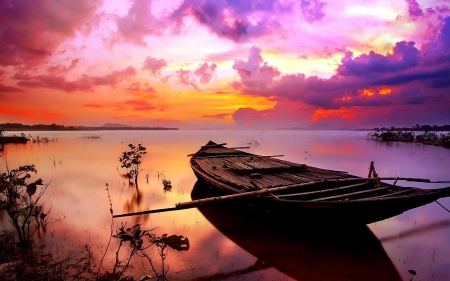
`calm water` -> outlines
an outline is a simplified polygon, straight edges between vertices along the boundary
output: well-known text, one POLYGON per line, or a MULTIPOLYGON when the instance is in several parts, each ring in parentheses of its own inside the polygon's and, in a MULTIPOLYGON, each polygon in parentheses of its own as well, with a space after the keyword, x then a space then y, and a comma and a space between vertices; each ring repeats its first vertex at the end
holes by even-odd
MULTIPOLYGON (((38 171, 37 176, 52 183, 42 199, 46 208, 52 207, 48 226, 36 236, 56 258, 77 253, 85 243, 91 245, 95 256, 100 260, 108 242, 111 224, 108 199, 104 184, 108 183, 115 214, 158 208, 173 207, 177 202, 190 201, 196 179, 190 168, 187 155, 196 151, 209 140, 227 143, 229 147, 247 145, 248 141, 257 141, 258 145, 252 144, 248 152, 266 155, 285 155, 280 159, 331 169, 343 170, 358 176, 366 176, 371 160, 380 176, 428 178, 434 180, 450 180, 450 150, 438 147, 404 143, 384 144, 365 139, 366 131, 181 131, 108 131, 92 132, 101 135, 101 139, 83 139, 84 132, 26 132, 34 136, 58 138, 56 142, 19 145, 7 145, 1 159, 0 171, 5 171, 5 157, 11 167, 34 163, 38 171), (120 168, 119 157, 122 151, 128 150, 127 143, 142 143, 148 151, 141 166, 142 170, 139 179, 139 191, 129 185, 119 176, 126 171, 120 168), (164 178, 172 181, 172 191, 164 191, 161 181, 164 178)), ((190 245, 189 251, 170 250, 165 264, 169 266, 168 280, 189 280, 222 276, 224 280, 356 280, 381 280, 450 280, 450 214, 435 202, 389 219, 368 225, 369 232, 362 227, 349 233, 339 229, 332 229, 320 234, 310 230, 289 230, 262 225, 238 216, 217 211, 193 209, 148 215, 114 219, 114 228, 126 221, 128 226, 139 223, 146 229, 157 227, 154 231, 156 235, 173 234, 189 237, 190 245), (223 223, 230 219, 235 225, 223 223), (417 275, 412 275, 408 270, 416 271, 417 275)), ((144 273, 140 260, 136 256, 133 271, 138 278, 144 273)), ((11 229, 4 213, 0 212, 0 225, 2 229, 11 229)), ((111 263, 118 242, 114 240, 106 259, 111 263)), ((150 251, 156 265, 160 265, 159 257, 155 251, 150 251)), ((438 200, 443 205, 450 209, 450 198, 438 200)), ((445 186, 436 184, 415 184, 427 188, 445 186)))

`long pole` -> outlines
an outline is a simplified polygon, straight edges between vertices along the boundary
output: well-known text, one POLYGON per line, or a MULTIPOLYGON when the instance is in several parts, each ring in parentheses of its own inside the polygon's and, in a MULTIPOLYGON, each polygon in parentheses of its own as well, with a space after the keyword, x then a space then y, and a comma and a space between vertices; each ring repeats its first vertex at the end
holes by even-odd
POLYGON ((184 202, 177 203, 174 207, 141 211, 116 215, 113 216, 114 218, 121 217, 138 215, 156 213, 180 210, 185 209, 194 208, 201 205, 210 203, 215 202, 254 195, 258 195, 280 191, 288 190, 288 189, 313 185, 330 182, 362 181, 369 180, 375 181, 376 180, 402 180, 415 182, 438 183, 450 183, 450 181, 430 181, 429 179, 413 178, 387 177, 379 178, 381 177, 369 177, 367 178, 353 178, 333 179, 329 179, 318 181, 313 181, 305 183, 289 185, 286 186, 270 188, 252 191, 229 195, 212 197, 184 202))

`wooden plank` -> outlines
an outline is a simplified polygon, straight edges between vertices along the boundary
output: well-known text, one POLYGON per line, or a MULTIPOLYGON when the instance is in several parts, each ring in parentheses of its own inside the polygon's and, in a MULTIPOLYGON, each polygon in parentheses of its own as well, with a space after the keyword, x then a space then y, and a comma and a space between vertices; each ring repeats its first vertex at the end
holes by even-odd
POLYGON ((337 186, 334 188, 325 189, 313 191, 297 193, 291 194, 289 194, 277 195, 281 198, 299 196, 311 195, 318 194, 327 192, 331 192, 339 190, 343 190, 362 186, 370 184, 367 182, 363 182, 365 183, 360 183, 351 185, 343 186, 337 186))
POLYGON ((393 196, 394 197, 399 195, 404 194, 411 192, 415 191, 414 190, 413 188, 408 188, 410 189, 407 189, 399 191, 386 194, 377 196, 364 198, 365 199, 371 199, 378 198, 389 197, 393 196))
POLYGON ((391 186, 385 186, 387 187, 380 188, 376 188, 360 191, 344 194, 326 197, 324 198, 320 198, 309 200, 310 201, 324 201, 334 199, 344 198, 349 197, 354 195, 358 195, 368 193, 378 192, 379 191, 386 190, 389 188, 391 188, 391 186))

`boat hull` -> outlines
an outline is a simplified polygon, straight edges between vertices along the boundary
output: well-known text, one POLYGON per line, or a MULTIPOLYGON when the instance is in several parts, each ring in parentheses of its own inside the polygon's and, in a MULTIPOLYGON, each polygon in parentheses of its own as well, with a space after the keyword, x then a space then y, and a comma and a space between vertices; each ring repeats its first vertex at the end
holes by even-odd
MULTIPOLYGON (((233 199, 220 202, 223 205, 233 209, 237 208, 241 210, 260 214, 275 219, 286 216, 290 216, 297 221, 301 221, 308 224, 316 222, 323 223, 350 224, 368 224, 386 219, 400 214, 404 212, 430 203, 438 199, 443 197, 442 192, 432 192, 413 196, 405 196, 393 198, 387 198, 375 200, 346 201, 315 202, 287 200, 279 200, 268 198, 263 199, 251 196, 233 199)), ((198 172, 194 172, 200 182, 202 187, 208 191, 210 196, 217 196, 232 195, 236 193, 225 185, 220 184, 198 172)))
POLYGON ((386 219, 400 214, 408 210, 428 204, 440 198, 450 196, 450 187, 439 189, 422 189, 410 187, 400 187, 394 184, 383 183, 379 180, 368 180, 350 175, 343 171, 326 170, 281 160, 272 160, 264 157, 228 148, 210 141, 191 157, 190 164, 194 173, 203 186, 209 190, 213 196, 229 196, 220 203, 232 208, 237 208, 247 211, 257 212, 266 217, 278 218, 288 216, 293 218, 297 221, 346 224, 367 224, 386 219))

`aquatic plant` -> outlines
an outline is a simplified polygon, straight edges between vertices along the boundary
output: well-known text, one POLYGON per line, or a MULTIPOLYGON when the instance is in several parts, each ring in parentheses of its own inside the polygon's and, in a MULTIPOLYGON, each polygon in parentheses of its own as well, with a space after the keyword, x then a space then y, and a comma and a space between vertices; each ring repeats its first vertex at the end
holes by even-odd
POLYGON ((147 153, 146 148, 139 143, 137 147, 133 144, 129 144, 128 146, 131 150, 122 152, 122 156, 118 159, 121 163, 121 168, 127 168, 127 176, 131 179, 133 179, 137 189, 138 187, 138 176, 141 170, 140 166, 142 162, 142 156, 147 153))
POLYGON ((366 137, 368 139, 385 142, 390 142, 394 141, 403 142, 414 142, 426 144, 439 145, 445 147, 450 148, 450 133, 439 133, 427 131, 423 132, 406 131, 398 130, 392 127, 391 129, 381 130, 377 130, 374 132, 369 132, 366 137))
MULTIPOLYGON (((113 215, 114 211, 109 190, 109 184, 105 183, 110 207, 109 211, 111 215, 111 233, 109 241, 97 271, 96 280, 102 279, 113 280, 123 280, 122 277, 131 266, 130 264, 133 257, 136 255, 147 260, 151 268, 151 272, 157 277, 157 280, 167 280, 166 275, 169 269, 165 269, 164 262, 167 256, 168 247, 180 251, 188 251, 190 246, 188 238, 180 235, 170 235, 164 234, 159 237, 152 232, 157 228, 146 230, 141 229, 141 224, 136 224, 131 227, 126 228, 126 223, 122 222, 120 227, 113 234, 114 222, 113 215), (111 238, 119 239, 119 245, 115 253, 115 261, 111 272, 107 272, 100 274, 102 267, 103 261, 110 245, 111 238), (155 245, 161 258, 161 271, 158 271, 155 267, 152 260, 145 251, 155 245), (130 249, 125 259, 120 259, 119 257, 124 244, 129 243, 129 247, 124 247, 130 249)), ((139 278, 142 280, 152 279, 149 275, 139 278)))
POLYGON ((13 226, 18 236, 20 245, 26 245, 42 223, 45 223, 48 212, 44 214, 43 204, 39 204, 40 200, 50 183, 44 184, 41 178, 30 182, 31 173, 38 173, 34 165, 30 165, 20 166, 19 168, 10 170, 6 161, 6 173, 0 173, 0 208, 6 211, 9 217, 9 220, 13 226), (39 192, 37 192, 38 186, 42 186, 39 192))
POLYGON ((81 137, 81 138, 86 139, 97 139, 101 138, 101 134, 83 134, 81 137))

